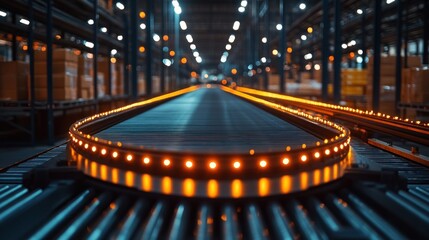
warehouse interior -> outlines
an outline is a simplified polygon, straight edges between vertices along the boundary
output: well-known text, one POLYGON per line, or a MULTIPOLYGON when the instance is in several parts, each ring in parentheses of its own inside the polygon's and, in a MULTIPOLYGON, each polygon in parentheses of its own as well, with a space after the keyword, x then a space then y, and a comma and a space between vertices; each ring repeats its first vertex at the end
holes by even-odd
POLYGON ((428 87, 428 30, 427 1, 418 1, 411 4, 407 1, 324 1, 294 1, 290 2, 272 1, 249 1, 242 5, 234 1, 188 1, 182 4, 183 12, 176 14, 170 2, 122 1, 75 1, 2 1, 0 25, 1 29, 1 79, 2 137, 4 143, 52 143, 64 136, 70 124, 83 116, 120 106, 151 95, 164 93, 199 82, 221 81, 318 100, 420 120, 427 119, 428 87))
POLYGON ((0 0, 0 229, 7 237, 41 239, 47 238, 234 239, 343 239, 347 238, 402 239, 423 238, 429 224, 429 0, 185 0, 0 0))

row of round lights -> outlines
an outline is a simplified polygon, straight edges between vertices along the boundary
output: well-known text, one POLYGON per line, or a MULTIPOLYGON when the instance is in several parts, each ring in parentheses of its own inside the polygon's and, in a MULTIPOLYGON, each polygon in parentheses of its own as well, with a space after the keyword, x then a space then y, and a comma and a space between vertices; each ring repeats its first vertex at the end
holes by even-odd
MULTIPOLYGON (((137 159, 141 159, 141 163, 146 166, 149 166, 152 161, 152 159, 148 153, 134 154, 129 153, 121 154, 121 149, 114 149, 109 151, 107 147, 100 147, 96 144, 90 145, 90 143, 85 143, 85 140, 80 140, 71 134, 71 138, 75 146, 83 147, 86 153, 98 154, 107 159, 111 159, 115 160, 122 159, 128 162, 132 162, 137 159), (142 155, 142 158, 137 156, 142 155)), ((329 147, 325 147, 321 150, 316 150, 313 154, 303 153, 297 155, 296 159, 302 163, 307 163, 310 159, 319 160, 324 156, 328 157, 332 154, 343 153, 348 150, 347 146, 349 146, 350 138, 347 139, 337 145, 329 147)), ((268 168, 272 161, 268 161, 266 158, 262 158, 256 162, 257 166, 262 169, 268 168)), ((196 168, 195 162, 186 158, 185 160, 181 161, 184 167, 188 169, 196 168)), ((169 169, 173 164, 172 158, 164 158, 160 160, 161 165, 169 169)), ((284 156, 280 158, 280 164, 284 166, 288 166, 293 162, 293 158, 284 156)), ((208 169, 214 170, 220 168, 220 165, 218 161, 211 160, 207 162, 208 169)), ((234 160, 231 163, 232 169, 239 169, 244 167, 242 161, 234 160)), ((291 150, 290 146, 286 147, 286 152, 292 151, 291 150)), ((305 149, 307 145, 303 144, 301 148, 305 149)), ((250 155, 254 155, 254 151, 251 150, 250 155)), ((222 161, 224 163, 230 161, 222 161)), ((316 144, 320 146, 320 143, 316 144)))
MULTIPOLYGON (((196 48, 196 46, 194 42, 194 40, 191 34, 186 34, 186 36, 185 36, 187 41, 190 45, 190 49, 192 50, 194 56, 197 63, 201 63, 202 62, 202 58, 196 48)), ((172 5, 176 14, 179 15, 182 13, 182 10, 178 1, 176 0, 172 0, 172 5)), ((179 25, 182 31, 186 31, 188 27, 186 22, 183 20, 182 19, 179 23, 179 25)), ((184 63, 184 61, 182 57, 181 62, 183 65, 184 63)))
POLYGON ((361 115, 365 115, 367 116, 381 118, 379 119, 391 120, 408 124, 410 124, 422 127, 429 127, 429 123, 426 123, 418 120, 414 121, 407 118, 401 118, 397 116, 392 116, 388 114, 372 111, 374 110, 363 110, 350 107, 331 104, 315 101, 283 95, 275 93, 267 92, 249 88, 243 87, 237 87, 236 90, 246 93, 278 99, 286 100, 288 101, 301 103, 333 109, 338 110, 355 113, 361 115))
MULTIPOLYGON (((72 141, 72 147, 79 153, 86 155, 91 155, 103 162, 110 160, 122 164, 134 162, 134 164, 139 164, 139 158, 145 167, 153 163, 157 166, 160 165, 166 168, 170 168, 174 165, 172 157, 166 158, 158 157, 157 153, 147 151, 143 152, 139 147, 125 146, 120 142, 114 142, 98 138, 82 132, 80 128, 100 119, 106 119, 119 113, 177 96, 197 89, 199 87, 194 86, 189 88, 181 90, 144 101, 133 104, 107 112, 98 114, 87 118, 74 124, 70 129, 70 138, 72 141)), ((268 102, 271 107, 282 111, 286 111, 303 117, 313 121, 317 121, 325 125, 338 130, 339 134, 336 136, 314 144, 309 146, 302 144, 301 148, 293 149, 289 146, 285 147, 285 152, 275 153, 269 158, 258 156, 251 157, 249 164, 245 165, 232 156, 218 161, 211 160, 203 162, 212 170, 219 169, 222 171, 221 166, 232 165, 232 169, 243 169, 247 166, 257 166, 262 169, 267 168, 272 165, 275 166, 276 159, 280 159, 280 164, 286 166, 292 163, 307 163, 312 159, 316 162, 321 162, 316 160, 331 159, 333 153, 340 154, 339 158, 348 152, 348 147, 350 140, 348 136, 348 130, 339 125, 318 117, 292 109, 290 109, 268 102)), ((188 169, 194 169, 199 166, 193 161, 184 157, 178 158, 176 154, 174 162, 178 163, 188 169)), ((234 91, 234 94, 241 96, 256 102, 265 101, 225 87, 221 87, 226 91, 234 91)), ((254 155, 255 151, 251 149, 248 154, 254 155)))
MULTIPOLYGON (((221 64, 226 62, 229 55, 229 52, 227 51, 231 51, 233 42, 235 41, 235 35, 233 34, 231 34, 228 39, 228 43, 225 46, 226 51, 224 52, 223 53, 220 59, 221 64)), ((240 13, 244 13, 248 4, 248 2, 247 0, 243 0, 240 3, 240 7, 239 5, 238 10, 240 13)), ((238 20, 233 23, 233 27, 232 27, 234 31, 238 31, 240 27, 240 20, 239 22, 238 20)))

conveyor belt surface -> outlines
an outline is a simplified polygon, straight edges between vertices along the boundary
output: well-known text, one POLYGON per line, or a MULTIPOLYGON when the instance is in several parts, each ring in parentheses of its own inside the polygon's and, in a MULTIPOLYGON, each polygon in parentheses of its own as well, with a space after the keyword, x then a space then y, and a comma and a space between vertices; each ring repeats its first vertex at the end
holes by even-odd
POLYGON ((392 190, 374 182, 347 181, 335 185, 323 191, 310 191, 297 195, 239 201, 210 201, 203 199, 173 198, 155 198, 134 192, 124 192, 116 188, 102 188, 92 185, 55 182, 43 189, 28 190, 21 185, 7 186, 0 186, 1 196, 7 196, 8 201, 2 201, 0 217, 0 229, 5 239, 134 239, 313 239, 421 239, 427 237, 429 196, 429 189, 425 187, 417 187, 407 190, 392 190))
POLYGON ((283 151, 288 146, 295 147, 305 143, 313 143, 317 141, 316 137, 293 125, 282 120, 277 117, 266 112, 249 103, 227 93, 217 88, 203 88, 177 98, 98 133, 97 137, 114 141, 120 141, 127 144, 141 145, 149 149, 176 151, 213 153, 245 153, 252 149, 256 152, 268 152, 283 151))

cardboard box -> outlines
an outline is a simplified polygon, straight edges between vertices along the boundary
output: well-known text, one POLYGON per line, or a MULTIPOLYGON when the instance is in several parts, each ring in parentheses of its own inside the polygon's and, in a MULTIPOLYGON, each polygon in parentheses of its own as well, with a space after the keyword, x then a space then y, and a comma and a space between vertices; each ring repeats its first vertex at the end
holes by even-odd
POLYGON ((27 100, 29 97, 29 67, 28 63, 23 62, 19 61, 15 61, 11 62, 0 62, 0 99, 9 100, 27 100))
MULTIPOLYGON (((66 73, 64 74, 53 74, 52 79, 54 88, 65 88, 63 87, 72 88, 77 88, 77 76, 72 74, 66 73)), ((46 88, 47 86, 47 75, 35 75, 35 87, 38 88, 46 88)))
MULTIPOLYGON (((422 64, 420 56, 408 56, 406 60, 407 60, 407 67, 420 67, 422 64)), ((389 56, 385 57, 381 57, 380 62, 381 65, 386 66, 395 66, 396 64, 396 56, 389 56)), ((368 69, 372 68, 373 64, 373 57, 370 57, 367 65, 368 69)), ((403 57, 401 58, 402 62, 402 67, 406 67, 405 64, 405 58, 403 57)))
MULTIPOLYGON (((73 100, 77 99, 77 89, 75 88, 53 88, 52 90, 53 96, 53 100, 58 101, 69 100, 73 100)), ((35 96, 37 101, 46 101, 47 99, 47 88, 35 88, 35 96)))
MULTIPOLYGON (((58 61, 54 61, 52 64, 52 73, 55 74, 69 74, 77 76, 78 72, 78 65, 76 62, 58 61)), ((38 75, 46 75, 47 73, 47 63, 45 62, 35 62, 35 74, 38 75)))
POLYGON ((93 75, 93 58, 88 58, 86 53, 85 53, 78 56, 78 74, 79 76, 86 75, 93 75))
POLYGON ((117 81, 116 63, 112 63, 110 62, 110 58, 100 57, 98 63, 98 71, 102 73, 104 77, 105 89, 107 95, 110 91, 112 95, 117 95, 116 89, 117 81), (110 85, 109 84, 109 79, 111 80, 110 85))
POLYGON ((412 68, 410 72, 410 98, 411 102, 420 103, 429 103, 429 68, 412 68))
MULTIPOLYGON (((55 48, 57 49, 53 49, 53 54, 52 52, 53 57, 53 61, 61 61, 76 62, 78 61, 78 57, 72 49, 64 48, 55 48)), ((34 52, 35 56, 35 61, 38 62, 46 62, 47 60, 47 52, 45 51, 36 51, 34 52)))

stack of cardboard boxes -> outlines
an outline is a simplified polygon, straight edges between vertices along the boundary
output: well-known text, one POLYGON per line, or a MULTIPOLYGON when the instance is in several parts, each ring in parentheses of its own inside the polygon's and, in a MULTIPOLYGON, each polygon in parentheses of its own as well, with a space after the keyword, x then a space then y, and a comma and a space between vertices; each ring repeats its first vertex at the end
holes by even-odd
POLYGON ((124 93, 124 66, 122 62, 118 62, 116 65, 116 76, 117 80, 116 85, 116 91, 118 95, 123 95, 124 93))
POLYGON ((10 62, 0 62, 0 100, 27 100, 29 96, 29 77, 30 79, 29 70, 29 64, 24 62, 18 61, 14 61, 10 62))
MULTIPOLYGON (((380 68, 380 94, 379 111, 388 114, 395 114, 396 110, 395 101, 395 88, 396 76, 395 78, 396 70, 396 56, 390 56, 388 57, 381 57, 380 68)), ((372 101, 373 67, 373 58, 370 58, 367 67, 367 108, 372 110, 372 101)), ((407 59, 407 64, 409 68, 416 67, 421 67, 421 61, 420 57, 416 56, 409 56, 407 59)), ((402 58, 402 66, 405 66, 405 60, 406 59, 402 58)))
POLYGON ((342 69, 341 74, 341 92, 342 96, 362 96, 366 94, 367 80, 367 72, 366 70, 358 69, 342 69))
MULTIPOLYGON (((104 78, 104 93, 107 94, 110 92, 112 96, 118 94, 117 91, 117 70, 116 63, 110 62, 110 59, 105 57, 99 57, 98 60, 98 74, 100 78, 104 78), (109 77, 111 81, 109 86, 109 77)), ((99 94, 99 96, 103 96, 101 95, 99 94)))
MULTIPOLYGON (((52 75, 53 88, 52 92, 54 101, 73 100, 77 99, 77 85, 78 67, 77 63, 78 59, 77 55, 71 49, 65 49, 59 48, 53 50, 52 75)), ((35 54, 35 77, 34 75, 35 83, 35 99, 38 101, 46 101, 48 97, 47 90, 47 69, 46 52, 36 51, 35 54)))
POLYGON ((425 103, 425 104, 429 103, 429 67, 421 67, 419 68, 411 68, 403 70, 403 78, 401 92, 401 102, 406 103, 425 103))

